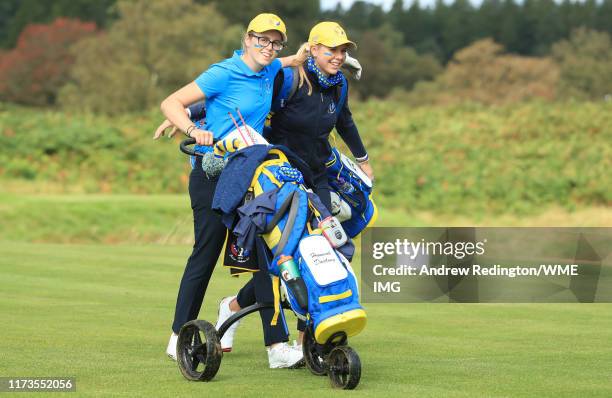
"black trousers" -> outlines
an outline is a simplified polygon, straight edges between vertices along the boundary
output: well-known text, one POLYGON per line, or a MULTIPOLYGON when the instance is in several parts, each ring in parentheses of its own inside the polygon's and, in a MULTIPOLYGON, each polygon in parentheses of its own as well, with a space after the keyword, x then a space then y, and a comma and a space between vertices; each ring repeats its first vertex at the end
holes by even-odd
MULTIPOLYGON (((178 334, 182 325, 189 321, 197 318, 203 302, 205 293, 217 261, 221 253, 226 236, 227 230, 218 214, 211 210, 212 202, 218 178, 208 178, 201 168, 201 161, 199 157, 190 175, 189 186, 189 192, 194 221, 194 243, 192 253, 187 262, 180 285, 178 293, 172 330, 178 334)), ((288 341, 288 336, 285 324, 279 320, 276 327, 269 326, 274 311, 261 313, 265 345, 288 341)), ((272 284, 268 273, 260 271, 254 274, 252 280, 258 280, 257 292, 253 291, 253 302, 273 302, 272 284)), ((249 291, 243 294, 243 302, 247 301, 246 297, 251 298, 249 291)))
MULTIPOLYGON (((261 271, 254 273, 253 278, 242 287, 238 293, 237 300, 242 309, 257 302, 273 302, 272 286, 271 279, 267 273, 261 271), (270 294, 271 301, 262 301, 258 299, 258 294, 270 294), (266 277, 264 279, 262 275, 266 277)), ((264 328, 264 339, 266 346, 278 342, 284 342, 288 341, 288 333, 285 320, 279 317, 277 326, 269 326, 274 313, 274 309, 265 309, 260 311, 263 330, 264 328), (265 332, 267 328, 280 340, 273 341, 268 341, 265 332)), ((297 320, 297 330, 302 331, 306 330, 306 323, 300 319, 297 320)))
MULTIPOLYGON (((256 303, 274 303, 273 289, 271 278, 267 270, 267 262, 271 260, 268 255, 268 251, 262 239, 258 239, 256 251, 261 270, 253 273, 250 281, 238 292, 237 301, 240 307, 243 308, 256 303)), ((268 308, 259 311, 261 320, 264 337, 264 344, 267 346, 277 343, 288 341, 288 331, 282 310, 275 326, 271 326, 270 323, 274 314, 274 309, 268 308)))
POLYGON ((327 175, 325 170, 324 172, 313 175, 313 181, 314 185, 313 190, 319 197, 321 201, 327 208, 331 213, 331 197, 329 184, 327 175))
POLYGON ((213 271, 224 244, 227 230, 221 221, 220 216, 211 210, 212 201, 216 185, 217 179, 209 179, 201 168, 201 161, 198 161, 190 174, 189 191, 194 222, 194 243, 192 253, 188 259, 180 285, 176 305, 174 320, 172 329, 177 334, 184 323, 197 318, 202 305, 205 293, 213 271))

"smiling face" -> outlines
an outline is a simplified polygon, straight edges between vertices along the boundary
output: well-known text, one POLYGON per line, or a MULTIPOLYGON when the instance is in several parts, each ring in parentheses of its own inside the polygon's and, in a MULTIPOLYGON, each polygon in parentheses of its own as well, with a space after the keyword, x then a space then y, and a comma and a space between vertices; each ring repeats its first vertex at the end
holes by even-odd
POLYGON ((331 48, 320 44, 318 44, 311 47, 311 53, 314 58, 317 65, 321 71, 327 75, 335 75, 340 69, 346 59, 346 55, 349 45, 345 44, 331 48))
POLYGON ((262 67, 270 64, 278 55, 279 51, 273 49, 274 43, 282 43, 282 36, 279 31, 272 30, 271 30, 260 33, 253 32, 246 35, 244 42, 245 46, 245 55, 256 64, 262 67), (268 45, 263 46, 264 42, 268 45))

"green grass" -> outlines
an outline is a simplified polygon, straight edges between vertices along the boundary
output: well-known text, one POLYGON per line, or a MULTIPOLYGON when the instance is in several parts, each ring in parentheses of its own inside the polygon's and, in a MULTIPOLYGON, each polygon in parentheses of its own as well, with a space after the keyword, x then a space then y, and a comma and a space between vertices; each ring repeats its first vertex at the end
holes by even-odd
MULTIPOLYGON (((218 376, 210 383, 191 383, 183 379, 176 366, 164 356, 178 283, 190 247, 183 245, 70 245, 0 242, 2 281, 0 292, 0 310, 2 321, 0 374, 6 376, 75 376, 79 396, 268 396, 309 397, 313 396, 482 397, 612 397, 612 346, 611 304, 544 305, 365 304, 370 322, 363 333, 351 339, 351 345, 359 352, 363 365, 363 375, 358 390, 351 392, 331 391, 327 378, 313 376, 306 370, 269 370, 263 345, 260 321, 256 315, 246 318, 237 333, 234 352, 225 355, 218 376)), ((236 291, 246 279, 231 279, 224 269, 218 268, 213 277, 200 318, 215 320, 217 299, 236 291)))
MULTIPOLYGON (((382 206, 407 211, 430 211, 466 215, 496 213, 537 214, 545 207, 559 206, 569 211, 591 206, 610 206, 612 178, 609 170, 612 166, 612 104, 582 102, 552 103, 534 102, 495 107, 467 104, 448 106, 412 108, 401 102, 373 100, 352 103, 351 108, 369 153, 376 177, 375 196, 382 206)), ((158 110, 113 118, 52 110, 36 110, 0 103, 0 183, 15 192, 54 193, 181 193, 186 191, 188 168, 186 157, 178 152, 179 135, 174 141, 163 139, 157 142, 150 138, 162 118, 158 110)))
MULTIPOLYGON (((188 195, 46 195, 3 193, 0 187, 0 240, 38 242, 71 243, 100 243, 109 244, 128 243, 191 244, 193 240, 193 224, 188 195)), ((541 214, 527 218, 511 214, 503 215, 479 214, 468 216, 446 213, 418 211, 410 212, 400 208, 387 208, 381 206, 377 226, 582 226, 612 226, 612 209, 600 207, 585 208, 571 212, 555 207, 546 208, 541 214)))
POLYGON ((0 225, 0 240, 69 243, 83 243, 87 242, 104 243, 139 242, 168 243, 189 243, 193 241, 193 222, 188 195, 28 195, 0 194, 0 217, 3 221, 0 225))
MULTIPOLYGON (((192 239, 192 221, 186 189, 188 165, 173 141, 154 142, 149 138, 160 119, 158 111, 115 118, 28 109, 0 103, 0 313, 0 376, 76 376, 79 396, 319 396, 328 395, 422 397, 612 397, 611 304, 477 304, 365 304, 370 321, 365 331, 350 341, 363 360, 363 379, 356 392, 332 392, 327 379, 313 376, 306 370, 268 370, 259 318, 254 314, 243 321, 236 338, 235 352, 225 356, 219 373, 212 383, 187 383, 164 354, 179 281, 192 239)), ((529 103, 493 108, 471 105, 407 109, 405 104, 389 101, 352 103, 352 110, 371 156, 376 175, 375 197, 380 209, 379 226, 612 226, 611 187, 612 114, 609 103, 529 103)), ((214 320, 218 298, 236 292, 246 279, 233 279, 220 267, 213 277, 200 318, 214 320)))

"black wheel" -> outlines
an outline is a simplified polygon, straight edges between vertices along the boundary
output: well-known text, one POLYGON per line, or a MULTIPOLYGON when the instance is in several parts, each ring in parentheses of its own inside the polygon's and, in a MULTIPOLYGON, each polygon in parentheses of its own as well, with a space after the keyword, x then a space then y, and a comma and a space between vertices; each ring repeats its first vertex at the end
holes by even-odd
POLYGON ((314 338, 311 327, 307 327, 304 333, 302 345, 304 358, 306 366, 314 375, 323 376, 327 374, 327 370, 323 350, 323 346, 317 344, 314 338))
POLYGON ((193 381, 210 381, 216 374, 220 366, 223 354, 220 343, 214 326, 208 322, 203 320, 192 320, 183 325, 179 333, 177 345, 177 361, 181 372, 186 379, 193 381))
POLYGON ((361 365, 359 357, 355 350, 348 346, 336 346, 330 353, 327 359, 328 369, 328 374, 333 388, 353 389, 359 384, 361 373, 361 365))

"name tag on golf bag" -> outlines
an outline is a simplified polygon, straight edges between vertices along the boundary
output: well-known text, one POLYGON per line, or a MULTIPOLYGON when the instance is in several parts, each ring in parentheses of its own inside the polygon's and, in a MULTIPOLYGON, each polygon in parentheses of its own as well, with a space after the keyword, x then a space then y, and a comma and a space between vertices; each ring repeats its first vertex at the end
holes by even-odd
MULTIPOLYGON (((348 336, 357 335, 366 325, 366 314, 359 302, 359 295, 356 278, 348 261, 334 249, 326 238, 321 235, 310 235, 301 239, 298 249, 294 255, 308 292, 308 308, 309 322, 312 322, 315 340, 322 345, 338 332, 343 332, 348 336)), ((288 291, 289 301, 297 314, 295 300, 288 291)))

